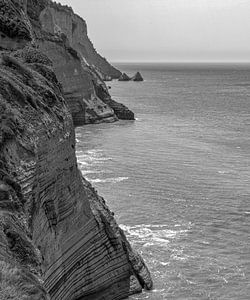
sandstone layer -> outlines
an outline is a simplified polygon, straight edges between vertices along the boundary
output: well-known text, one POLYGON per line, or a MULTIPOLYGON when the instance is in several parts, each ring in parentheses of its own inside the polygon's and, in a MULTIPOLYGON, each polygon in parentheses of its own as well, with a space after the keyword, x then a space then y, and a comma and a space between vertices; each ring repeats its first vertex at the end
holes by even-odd
MULTIPOLYGON (((36 18, 40 11, 37 0, 19 1, 15 0, 9 1, 0 0, 0 9, 12 16, 17 16, 17 20, 29 34, 23 34, 23 30, 5 31, 6 36, 15 43, 5 43, 5 50, 0 51, 0 280, 0 299, 27 300, 50 299, 54 300, 105 299, 110 300, 123 299, 133 292, 152 288, 152 281, 148 270, 140 255, 132 249, 122 231, 115 222, 113 214, 92 186, 83 178, 78 169, 75 153, 75 136, 73 122, 60 84, 52 68, 52 61, 35 47, 36 40, 25 12, 31 10, 36 18)), ((40 1, 39 6, 44 4, 40 1)))

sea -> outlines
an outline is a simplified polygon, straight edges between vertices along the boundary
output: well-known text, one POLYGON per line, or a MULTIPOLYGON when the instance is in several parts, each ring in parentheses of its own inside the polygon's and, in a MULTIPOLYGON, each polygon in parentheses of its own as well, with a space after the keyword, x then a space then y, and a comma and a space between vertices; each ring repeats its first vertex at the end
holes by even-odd
POLYGON ((238 64, 146 64, 116 64, 117 68, 131 76, 139 70, 144 78, 144 82, 107 82, 113 99, 126 105, 135 113, 136 121, 121 121, 110 124, 87 125, 76 129, 78 163, 82 172, 104 198, 133 246, 142 255, 150 270, 154 281, 154 290, 130 297, 132 299, 142 299, 157 300, 163 299, 190 300, 250 300, 250 65, 238 64))

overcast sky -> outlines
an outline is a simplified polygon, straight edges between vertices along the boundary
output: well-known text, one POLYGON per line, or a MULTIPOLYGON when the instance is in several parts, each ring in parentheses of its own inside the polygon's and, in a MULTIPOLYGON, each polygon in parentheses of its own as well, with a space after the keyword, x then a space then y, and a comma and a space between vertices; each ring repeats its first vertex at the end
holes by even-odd
POLYGON ((61 4, 68 4, 87 21, 89 36, 97 50, 110 61, 198 61, 250 61, 250 0, 61 0, 61 4))

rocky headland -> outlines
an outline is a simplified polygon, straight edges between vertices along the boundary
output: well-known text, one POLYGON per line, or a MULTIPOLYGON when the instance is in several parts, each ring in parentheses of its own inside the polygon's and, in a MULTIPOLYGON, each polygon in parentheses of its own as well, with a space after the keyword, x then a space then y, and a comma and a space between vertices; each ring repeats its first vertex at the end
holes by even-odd
POLYGON ((117 121, 120 116, 124 119, 134 120, 134 114, 128 108, 117 103, 112 99, 109 105, 101 98, 96 94, 96 86, 100 84, 105 87, 104 80, 107 80, 119 77, 121 73, 113 67, 103 58, 97 53, 87 35, 87 27, 85 22, 82 18, 75 14, 71 8, 56 3, 48 0, 34 0, 27 4, 27 13, 32 25, 34 38, 39 49, 49 57, 52 62, 55 73, 63 88, 64 94, 70 108, 75 126, 79 126, 90 123, 111 122, 117 121), (116 114, 116 110, 119 105, 119 116, 116 114))
POLYGON ((27 300, 53 299, 60 300, 123 299, 133 293, 152 288, 152 281, 148 270, 142 258, 130 245, 104 200, 82 176, 78 169, 75 151, 75 140, 74 125, 84 124, 98 118, 117 118, 108 104, 112 100, 100 75, 89 62, 84 64, 81 56, 65 33, 53 33, 41 26, 46 23, 41 16, 48 9, 53 16, 55 10, 73 14, 72 9, 44 0, 0 0, 0 181, 0 299, 27 300), (88 109, 96 106, 99 100, 108 107, 100 109, 105 116, 88 112, 82 120, 73 99, 79 101, 84 98, 89 104, 88 109), (78 84, 71 89, 65 78, 73 76, 78 84))

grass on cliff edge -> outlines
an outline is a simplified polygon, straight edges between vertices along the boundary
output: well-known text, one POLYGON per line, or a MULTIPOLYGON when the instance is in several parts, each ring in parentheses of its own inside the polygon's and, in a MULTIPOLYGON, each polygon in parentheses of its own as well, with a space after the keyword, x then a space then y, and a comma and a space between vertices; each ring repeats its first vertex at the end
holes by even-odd
POLYGON ((23 277, 20 273, 20 272, 21 271, 14 267, 11 267, 8 263, 1 261, 0 262, 0 300, 5 300, 9 299, 14 300, 30 300, 30 298, 27 294, 26 292, 29 287, 24 285, 23 282, 24 282, 23 277))

